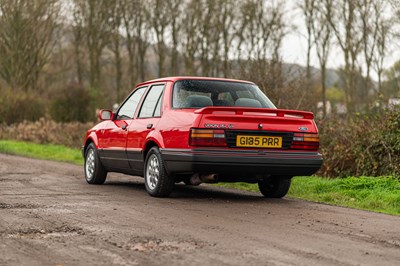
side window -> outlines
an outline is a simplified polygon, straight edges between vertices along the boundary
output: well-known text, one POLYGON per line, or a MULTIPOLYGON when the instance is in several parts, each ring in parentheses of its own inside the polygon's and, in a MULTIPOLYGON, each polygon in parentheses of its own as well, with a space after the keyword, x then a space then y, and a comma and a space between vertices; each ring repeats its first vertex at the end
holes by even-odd
POLYGON ((119 110, 117 115, 117 119, 129 119, 133 118, 134 115, 137 107, 146 89, 146 87, 142 87, 133 92, 133 94, 128 98, 130 99, 126 100, 119 110))
POLYGON ((161 85, 156 85, 152 86, 147 94, 145 99, 142 105, 139 115, 140 118, 152 117, 161 115, 161 107, 162 95, 164 88, 164 84, 159 84, 161 85))
POLYGON ((162 102, 161 97, 162 99, 162 94, 161 94, 156 106, 156 107, 153 114, 154 117, 157 117, 161 116, 161 106, 162 102))

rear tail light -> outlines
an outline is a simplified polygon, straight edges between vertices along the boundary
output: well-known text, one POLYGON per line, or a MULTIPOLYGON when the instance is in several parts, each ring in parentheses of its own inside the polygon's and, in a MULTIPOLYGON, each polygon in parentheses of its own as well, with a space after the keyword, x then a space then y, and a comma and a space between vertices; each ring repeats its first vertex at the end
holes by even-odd
POLYGON ((295 133, 293 139, 292 146, 291 144, 291 149, 311 150, 318 150, 319 148, 319 144, 320 140, 318 134, 302 133, 295 133))
POLYGON ((225 134, 224 130, 202 129, 191 129, 190 133, 190 137, 189 144, 192 146, 227 146, 226 141, 225 134))

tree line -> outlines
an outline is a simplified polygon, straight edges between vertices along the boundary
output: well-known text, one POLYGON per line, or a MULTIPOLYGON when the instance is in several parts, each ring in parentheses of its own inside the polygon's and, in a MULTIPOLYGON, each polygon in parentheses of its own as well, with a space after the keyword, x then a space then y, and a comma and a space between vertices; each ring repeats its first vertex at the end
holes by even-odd
MULTIPOLYGON (((277 103, 287 107, 312 109, 316 101, 322 101, 325 109, 327 90, 326 86, 327 68, 330 57, 339 50, 344 62, 340 71, 345 102, 349 112, 358 111, 368 106, 385 92, 385 60, 391 51, 393 40, 398 40, 395 31, 400 21, 400 8, 396 1, 390 2, 383 0, 296 0, 294 6, 282 0, 75 0, 68 1, 55 0, 0 0, 0 89, 7 87, 15 91, 53 96, 55 92, 62 93, 70 87, 66 84, 76 83, 79 88, 90 88, 90 93, 99 99, 107 96, 110 102, 120 102, 129 90, 137 83, 152 78, 174 75, 195 75, 240 78, 254 81, 277 103), (292 8, 300 11, 306 30, 307 47, 306 52, 306 72, 290 77, 282 61, 282 43, 295 26, 289 16, 292 8), (320 74, 317 78, 312 70, 311 61, 314 56, 319 62, 320 74), (373 71, 379 79, 376 85, 371 76, 373 71)), ((392 89, 390 96, 397 96, 398 90, 392 89)))

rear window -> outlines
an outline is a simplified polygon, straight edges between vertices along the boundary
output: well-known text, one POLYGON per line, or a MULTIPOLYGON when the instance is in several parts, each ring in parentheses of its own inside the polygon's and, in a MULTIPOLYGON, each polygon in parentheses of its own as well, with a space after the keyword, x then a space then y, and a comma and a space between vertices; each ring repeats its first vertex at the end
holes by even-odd
POLYGON ((246 83, 208 80, 181 80, 174 83, 172 104, 174 108, 200 108, 208 106, 235 106, 246 107, 269 108, 276 108, 272 102, 268 99, 256 85, 246 83))

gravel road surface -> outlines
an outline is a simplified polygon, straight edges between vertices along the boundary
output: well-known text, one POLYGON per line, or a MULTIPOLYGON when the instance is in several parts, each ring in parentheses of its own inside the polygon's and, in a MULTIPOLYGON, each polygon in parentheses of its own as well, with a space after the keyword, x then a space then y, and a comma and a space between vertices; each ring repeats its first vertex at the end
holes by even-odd
POLYGON ((88 185, 84 180, 82 167, 73 165, 0 154, 0 265, 197 265, 400 265, 400 217, 330 206, 291 199, 265 199, 259 194, 226 189, 205 185, 194 187, 178 184, 169 199, 151 198, 145 191, 143 179, 124 175, 110 174, 105 185, 88 185))

